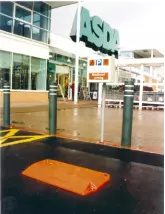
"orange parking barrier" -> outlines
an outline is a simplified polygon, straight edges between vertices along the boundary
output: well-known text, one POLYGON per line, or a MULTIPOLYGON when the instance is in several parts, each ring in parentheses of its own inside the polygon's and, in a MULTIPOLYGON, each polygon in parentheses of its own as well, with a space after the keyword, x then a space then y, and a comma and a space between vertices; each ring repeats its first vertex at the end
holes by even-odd
POLYGON ((87 195, 93 192, 95 192, 99 189, 106 183, 110 180, 110 175, 105 173, 99 172, 85 168, 65 163, 53 160, 47 159, 46 159, 33 164, 23 171, 22 174, 26 176, 40 181, 60 188, 80 195, 87 195))

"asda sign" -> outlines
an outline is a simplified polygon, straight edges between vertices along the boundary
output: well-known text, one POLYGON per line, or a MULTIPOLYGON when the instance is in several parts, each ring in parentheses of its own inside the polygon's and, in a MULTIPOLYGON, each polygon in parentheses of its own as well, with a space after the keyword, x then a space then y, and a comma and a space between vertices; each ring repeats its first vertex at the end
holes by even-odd
MULTIPOLYGON (((119 44, 119 34, 118 30, 114 29, 111 28, 110 25, 105 22, 100 18, 96 16, 92 17, 90 17, 89 11, 86 9, 82 7, 81 11, 80 22, 80 41, 81 41, 85 42, 86 46, 93 49, 93 50, 102 52, 103 53, 110 55, 110 57, 113 53, 117 59, 118 55, 117 47, 119 44)), ((71 32, 70 36, 73 41, 76 42, 77 24, 77 14, 76 14, 71 31, 71 32)))

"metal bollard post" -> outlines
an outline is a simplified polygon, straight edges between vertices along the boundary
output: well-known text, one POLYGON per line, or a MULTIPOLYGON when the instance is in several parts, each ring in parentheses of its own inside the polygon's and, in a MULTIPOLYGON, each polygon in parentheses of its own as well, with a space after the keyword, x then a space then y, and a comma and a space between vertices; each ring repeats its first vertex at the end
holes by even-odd
POLYGON ((3 114, 4 118, 3 116, 4 123, 4 126, 10 126, 10 87, 8 83, 4 83, 3 88, 3 112, 4 110, 3 114))
POLYGON ((125 81, 124 99, 123 114, 122 131, 122 140, 121 145, 124 146, 131 146, 132 128, 133 113, 133 109, 134 91, 134 81, 125 81))
POLYGON ((49 93, 49 134, 52 135, 56 133, 57 125, 57 86, 55 82, 54 82, 50 84, 49 93))

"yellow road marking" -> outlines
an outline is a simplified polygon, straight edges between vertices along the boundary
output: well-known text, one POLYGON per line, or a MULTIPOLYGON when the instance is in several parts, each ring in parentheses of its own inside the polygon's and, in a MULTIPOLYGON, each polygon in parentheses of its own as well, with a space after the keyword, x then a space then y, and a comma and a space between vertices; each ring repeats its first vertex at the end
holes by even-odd
POLYGON ((1 144, 0 147, 2 147, 14 145, 24 143, 28 143, 26 142, 30 143, 31 141, 31 143, 36 140, 47 138, 50 136, 48 135, 44 135, 40 136, 36 136, 31 138, 20 140, 9 142, 10 143, 1 144))
POLYGON ((35 135, 27 136, 29 135, 25 136, 13 136, 20 130, 18 129, 9 129, 11 130, 6 130, 0 131, 0 133, 8 132, 10 133, 8 133, 4 136, 0 138, 0 147, 2 147, 14 145, 24 143, 28 143, 32 142, 36 140, 42 139, 50 137, 50 135, 35 135), (9 139, 21 139, 19 140, 13 141, 8 143, 2 144, 7 140, 9 139), (23 138, 25 139, 22 139, 23 138))
POLYGON ((0 138, 0 144, 2 144, 4 142, 10 137, 16 134, 19 130, 20 129, 12 129, 8 130, 4 130, 0 131, 0 133, 3 133, 8 132, 5 136, 1 137, 0 138))

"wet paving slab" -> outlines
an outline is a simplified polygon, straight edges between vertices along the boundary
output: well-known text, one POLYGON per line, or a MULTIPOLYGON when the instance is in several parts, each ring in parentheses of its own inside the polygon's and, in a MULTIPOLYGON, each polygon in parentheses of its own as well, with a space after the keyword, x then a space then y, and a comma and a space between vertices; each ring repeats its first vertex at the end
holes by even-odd
MULTIPOLYGON (((57 120, 57 132, 63 134, 73 136, 78 136, 84 138, 94 139, 96 141, 100 140, 101 114, 101 108, 74 108, 72 109, 67 109, 58 111, 57 120)), ((134 110, 133 113, 132 143, 132 146, 139 147, 149 147, 155 149, 159 149, 160 151, 164 151, 164 112, 160 111, 146 111, 134 110)), ((22 127, 26 127, 31 128, 42 131, 48 131, 48 111, 43 111, 41 112, 32 112, 11 114, 11 121, 12 125, 16 125, 22 127)), ((122 119, 123 109, 109 109, 105 108, 105 126, 104 137, 105 141, 110 142, 121 143, 122 125, 122 119)))
MULTIPOLYGON (((100 152, 94 153, 76 149, 73 145, 67 148, 65 145, 72 141, 65 139, 60 139, 56 137, 49 137, 44 139, 29 143, 18 144, 1 148, 1 188, 2 186, 1 196, 2 214, 12 213, 13 214, 52 214, 56 213, 81 214, 95 213, 132 214, 137 214, 141 213, 150 214, 163 214, 164 197, 164 170, 163 166, 156 166, 149 164, 136 163, 130 160, 124 161, 117 158, 106 155, 100 152), (101 189, 97 192, 87 196, 81 196, 65 191, 26 177, 22 176, 21 173, 27 167, 36 162, 47 158, 91 169, 110 174, 112 179, 101 189)), ((91 150, 92 152, 92 145, 90 145, 91 150)), ((83 148, 82 143, 80 148, 83 148)), ((25 134, 28 135, 27 131, 25 134)))

